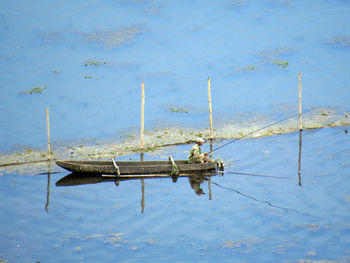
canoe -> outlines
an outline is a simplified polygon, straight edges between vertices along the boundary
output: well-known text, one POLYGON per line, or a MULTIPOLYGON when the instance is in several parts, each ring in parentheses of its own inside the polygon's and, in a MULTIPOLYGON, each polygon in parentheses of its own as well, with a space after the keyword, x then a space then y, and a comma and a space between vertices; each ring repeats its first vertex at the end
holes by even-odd
MULTIPOLYGON (((157 174, 169 174, 173 172, 174 166, 172 161, 118 161, 115 162, 111 161, 84 161, 62 160, 57 160, 56 163, 59 166, 69 171, 76 173, 99 174, 106 174, 122 176, 124 175, 157 174)), ((176 160, 175 162, 176 168, 179 173, 189 173, 207 171, 212 171, 217 169, 217 162, 210 162, 202 164, 189 164, 187 160, 176 160)))

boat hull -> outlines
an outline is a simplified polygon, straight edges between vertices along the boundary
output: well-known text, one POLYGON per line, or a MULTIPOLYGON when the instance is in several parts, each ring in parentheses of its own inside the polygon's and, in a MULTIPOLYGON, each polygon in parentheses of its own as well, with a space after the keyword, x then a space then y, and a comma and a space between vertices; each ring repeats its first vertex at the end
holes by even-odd
MULTIPOLYGON (((112 161, 82 161, 65 160, 61 161, 56 161, 57 165, 69 171, 76 173, 101 174, 111 174, 115 175, 118 174, 118 170, 115 166, 119 167, 119 175, 128 175, 151 174, 168 174, 172 172, 173 168, 171 161, 145 161, 141 162, 135 161, 122 161, 116 162, 116 166, 114 164, 112 161)), ((185 160, 178 160, 180 161, 175 161, 176 167, 179 173, 189 173, 205 171, 211 171, 216 170, 217 166, 216 162, 210 162, 202 164, 190 164, 185 160)))

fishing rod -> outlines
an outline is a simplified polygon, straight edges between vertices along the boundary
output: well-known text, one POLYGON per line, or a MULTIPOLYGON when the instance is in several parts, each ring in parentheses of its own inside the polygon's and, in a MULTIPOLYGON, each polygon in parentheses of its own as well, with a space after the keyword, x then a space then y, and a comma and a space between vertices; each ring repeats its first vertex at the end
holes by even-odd
POLYGON ((267 128, 269 127, 285 121, 294 117, 299 114, 294 114, 288 117, 278 121, 265 126, 247 134, 242 136, 222 145, 217 148, 212 150, 209 152, 207 153, 209 154, 222 148, 234 142, 242 139, 257 132, 267 128))

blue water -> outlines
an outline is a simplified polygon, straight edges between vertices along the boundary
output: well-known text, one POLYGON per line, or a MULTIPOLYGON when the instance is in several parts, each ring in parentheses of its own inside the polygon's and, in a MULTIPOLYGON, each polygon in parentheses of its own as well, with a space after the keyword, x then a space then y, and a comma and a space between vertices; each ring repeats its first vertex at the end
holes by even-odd
MULTIPOLYGON (((350 193, 347 181, 349 162, 349 137, 344 128, 303 131, 301 167, 301 187, 298 178, 299 133, 295 133, 258 139, 239 141, 218 151, 218 155, 226 161, 226 172, 237 172, 255 175, 233 174, 227 173, 223 176, 214 176, 208 181, 197 181, 204 194, 196 194, 187 177, 181 178, 175 183, 169 178, 122 181, 117 186, 112 182, 106 182, 68 186, 55 186, 56 182, 68 174, 54 166, 50 168, 62 173, 48 175, 32 175, 4 174, 0 179, 0 198, 7 202, 1 202, 0 208, 3 212, 0 221, 0 254, 6 262, 63 262, 94 262, 98 261, 111 262, 192 262, 198 260, 206 262, 257 262, 285 261, 292 262, 347 262, 349 258, 348 250, 350 225, 349 203, 350 193)), ((163 154, 173 154, 176 159, 183 155, 189 146, 167 148, 163 154)), ((146 154, 146 159, 154 158, 146 154)), ((204 145, 203 150, 207 149, 208 145, 204 145)))
POLYGON ((141 81, 145 81, 146 91, 146 130, 174 123, 181 125, 207 125, 207 78, 211 76, 214 123, 224 115, 229 120, 245 112, 270 114, 279 104, 297 109, 298 95, 298 72, 303 74, 303 107, 337 107, 348 111, 349 83, 347 63, 349 59, 349 24, 348 17, 350 6, 347 1, 185 1, 179 2, 161 1, 81 1, 70 2, 24 1, 1 2, 0 21, 1 37, 0 41, 1 95, 1 119, 0 148, 7 151, 17 145, 31 147, 44 147, 46 140, 45 108, 50 107, 52 141, 57 141, 86 138, 112 138, 131 127, 140 128, 141 81), (169 107, 184 107, 189 114, 170 114, 169 107), (34 87, 48 87, 40 94, 22 94, 34 87), (86 61, 102 62, 100 66, 83 66, 86 61), (279 62, 288 62, 286 69, 275 64, 279 62), (333 40, 340 36, 346 38, 342 43, 333 40), (241 70, 253 66, 254 70, 241 70))
MULTIPOLYGON (((214 128, 221 137, 230 138, 264 126, 298 111, 298 73, 302 73, 303 109, 311 112, 313 117, 306 117, 305 127, 324 127, 320 129, 303 131, 300 187, 298 173, 299 133, 293 132, 277 136, 240 140, 214 153, 225 161, 227 174, 201 182, 200 186, 205 194, 198 196, 187 178, 179 178, 175 184, 170 178, 124 181, 117 186, 112 182, 57 187, 55 183, 69 174, 52 164, 37 164, 1 168, 0 176, 0 262, 195 262, 349 262, 349 215, 350 190, 348 185, 349 151, 348 117, 350 96, 349 62, 350 58, 350 2, 345 0, 323 1, 244 1, 200 1, 116 0, 96 1, 32 1, 15 0, 0 2, 0 121, 1 125, 0 140, 1 163, 20 162, 34 150, 46 148, 46 106, 50 109, 51 140, 54 154, 63 145, 77 147, 67 151, 71 158, 87 157, 76 153, 85 149, 85 142, 95 142, 98 150, 100 142, 106 139, 119 143, 126 138, 138 138, 140 127, 141 82, 146 82, 145 130, 154 142, 159 135, 155 131, 174 126, 180 129, 191 129, 183 141, 208 127, 208 105, 207 78, 211 77, 214 128), (27 94, 35 88, 41 88, 41 94, 27 94), (49 175, 34 175, 48 171, 60 172, 49 175), (170 107, 186 111, 171 112, 170 107)), ((145 159, 186 158, 190 145, 162 148, 146 154, 145 159)), ((283 131, 294 130, 298 124, 281 123, 283 131)), ((119 159, 138 159, 139 155, 127 155, 119 159)), ((163 133, 164 143, 176 141, 163 133)), ((229 141, 215 142, 216 147, 229 141)), ((205 143, 203 151, 208 151, 209 145, 205 143)), ((40 151, 35 158, 42 159, 40 151)))

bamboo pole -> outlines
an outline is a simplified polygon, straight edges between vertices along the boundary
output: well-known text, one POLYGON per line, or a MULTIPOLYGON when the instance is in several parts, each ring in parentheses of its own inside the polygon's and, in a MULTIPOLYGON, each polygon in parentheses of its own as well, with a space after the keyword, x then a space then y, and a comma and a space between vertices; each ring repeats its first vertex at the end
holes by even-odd
POLYGON ((302 116, 302 90, 301 77, 301 73, 299 73, 299 129, 301 130, 303 129, 302 116))
MULTIPOLYGON (((141 109, 141 127, 140 146, 141 150, 143 150, 144 147, 144 111, 145 99, 145 95, 144 80, 142 83, 142 89, 141 94, 142 92, 141 109)), ((144 211, 145 205, 145 183, 143 177, 141 180, 141 190, 142 194, 141 203, 141 213, 145 212, 144 211)), ((143 151, 142 151, 140 155, 140 161, 143 161, 144 157, 144 155, 143 151)))
POLYGON ((49 115, 49 109, 47 106, 46 110, 46 114, 47 130, 47 144, 48 156, 48 160, 51 160, 51 151, 50 136, 50 130, 49 115))
POLYGON ((211 95, 210 78, 209 76, 208 79, 208 94, 209 110, 209 114, 210 130, 210 139, 213 139, 213 131, 212 114, 212 108, 211 95))
POLYGON ((144 111, 145 99, 145 95, 144 80, 142 83, 142 94, 141 111, 141 131, 140 144, 140 148, 143 149, 144 147, 144 111))
POLYGON ((301 77, 301 73, 299 73, 299 132, 300 130, 299 137, 299 147, 298 166, 298 175, 299 183, 298 181, 299 186, 302 186, 301 179, 301 160, 302 142, 302 131, 303 127, 302 118, 302 90, 301 77))

